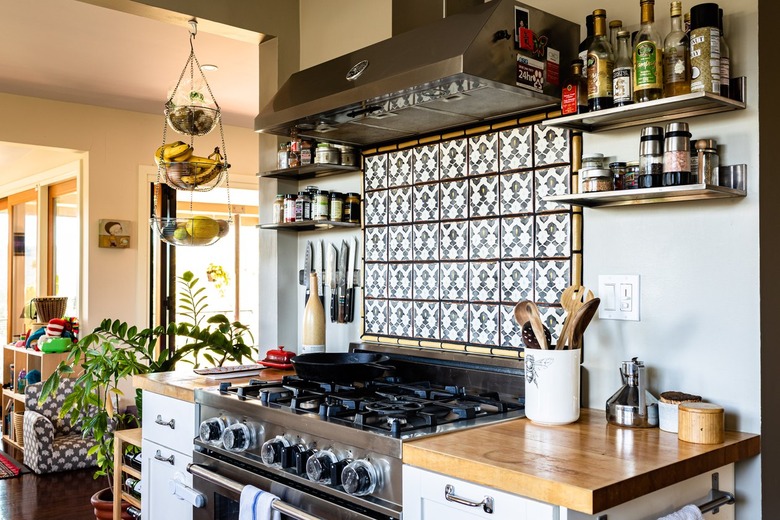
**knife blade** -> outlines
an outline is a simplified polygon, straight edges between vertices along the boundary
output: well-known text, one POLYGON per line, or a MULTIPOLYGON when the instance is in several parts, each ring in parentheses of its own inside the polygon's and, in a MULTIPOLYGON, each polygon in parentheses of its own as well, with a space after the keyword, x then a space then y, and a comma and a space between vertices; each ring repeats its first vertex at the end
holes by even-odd
POLYGON ((346 316, 345 320, 349 323, 353 321, 354 317, 355 299, 355 287, 357 284, 357 269, 358 253, 359 249, 358 244, 358 239, 354 236, 354 247, 349 259, 348 275, 347 286, 348 284, 346 300, 346 316))
POLYGON ((338 252, 334 244, 331 243, 328 248, 327 267, 326 275, 327 277, 327 283, 330 289, 330 312, 331 322, 335 322, 337 319, 336 305, 337 295, 337 280, 336 269, 338 252))
POLYGON ((305 297, 304 306, 308 301, 310 293, 310 276, 312 268, 312 263, 313 247, 311 241, 307 241, 305 252, 303 272, 303 280, 305 288, 305 297))
POLYGON ((319 261, 317 264, 320 286, 319 295, 324 310, 325 298, 325 267, 324 248, 324 244, 323 240, 319 240, 317 246, 317 254, 319 261))
POLYGON ((347 273, 347 267, 349 255, 349 247, 345 239, 343 240, 339 256, 338 265, 338 323, 345 323, 347 273))

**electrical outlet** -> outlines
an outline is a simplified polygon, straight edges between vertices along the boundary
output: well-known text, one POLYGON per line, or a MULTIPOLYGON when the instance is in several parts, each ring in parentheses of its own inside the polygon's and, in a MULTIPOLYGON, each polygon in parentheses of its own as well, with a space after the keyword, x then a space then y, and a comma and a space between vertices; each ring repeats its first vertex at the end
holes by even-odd
POLYGON ((640 294, 639 275, 598 275, 598 296, 602 299, 599 308, 599 319, 625 320, 632 321, 640 321, 639 314, 639 300, 640 294))

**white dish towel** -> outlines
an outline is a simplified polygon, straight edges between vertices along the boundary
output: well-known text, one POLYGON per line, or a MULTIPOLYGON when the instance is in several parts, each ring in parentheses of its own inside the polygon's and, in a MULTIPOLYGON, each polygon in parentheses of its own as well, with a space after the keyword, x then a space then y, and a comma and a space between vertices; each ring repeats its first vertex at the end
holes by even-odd
POLYGON ((657 520, 704 520, 701 512, 699 508, 694 505, 690 504, 685 506, 681 509, 669 515, 660 518, 657 520))
POLYGON ((247 484, 243 489, 240 497, 239 520, 280 520, 280 513, 271 507, 273 501, 279 498, 276 495, 263 491, 256 487, 247 484))

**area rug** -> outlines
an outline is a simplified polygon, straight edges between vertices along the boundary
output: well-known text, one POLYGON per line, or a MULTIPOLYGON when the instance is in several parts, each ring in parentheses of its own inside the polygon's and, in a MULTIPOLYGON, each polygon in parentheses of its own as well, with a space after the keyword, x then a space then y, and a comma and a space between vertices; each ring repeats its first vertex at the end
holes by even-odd
POLYGON ((30 472, 31 470, 11 457, 0 449, 0 479, 12 478, 30 472))

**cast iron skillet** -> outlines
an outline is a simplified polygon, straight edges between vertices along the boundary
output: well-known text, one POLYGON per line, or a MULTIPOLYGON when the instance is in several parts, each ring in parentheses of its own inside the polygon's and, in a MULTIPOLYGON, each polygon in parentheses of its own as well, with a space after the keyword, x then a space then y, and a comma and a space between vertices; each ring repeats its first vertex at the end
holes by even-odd
POLYGON ((380 376, 387 370, 391 370, 395 367, 380 364, 389 361, 389 356, 366 352, 353 352, 349 353, 312 353, 297 355, 290 360, 297 375, 302 378, 323 381, 349 381, 349 382, 374 379, 380 376))

